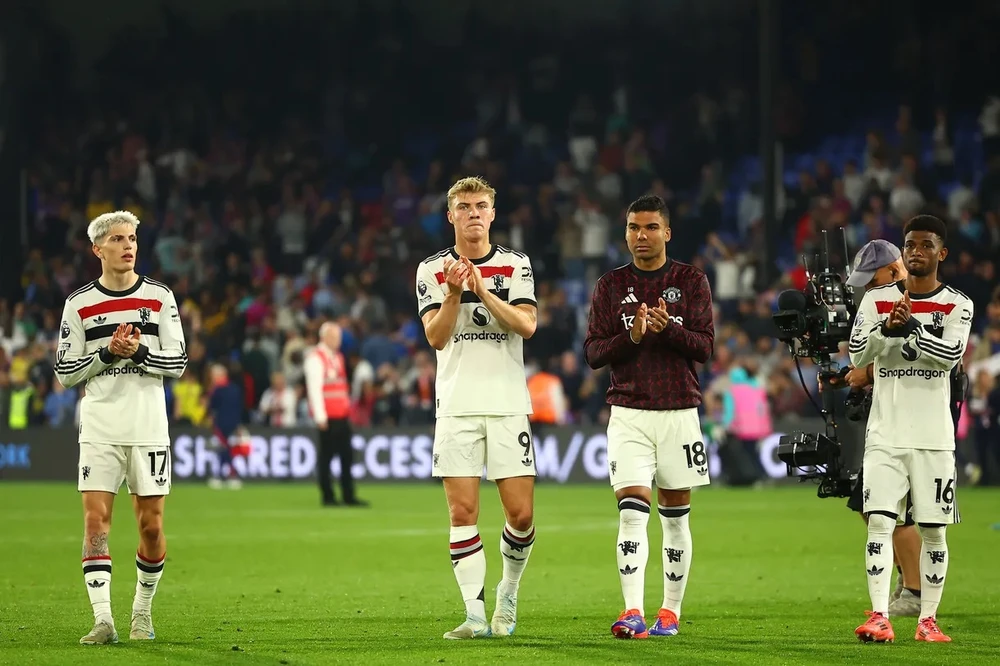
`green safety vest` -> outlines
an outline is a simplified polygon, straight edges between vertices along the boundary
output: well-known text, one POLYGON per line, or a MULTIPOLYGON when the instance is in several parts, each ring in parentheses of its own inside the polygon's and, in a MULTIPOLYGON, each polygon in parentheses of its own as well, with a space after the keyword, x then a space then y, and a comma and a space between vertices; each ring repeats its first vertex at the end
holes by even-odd
POLYGON ((34 388, 29 386, 24 388, 12 390, 10 398, 9 427, 14 430, 25 429, 28 425, 31 399, 34 393, 34 388))

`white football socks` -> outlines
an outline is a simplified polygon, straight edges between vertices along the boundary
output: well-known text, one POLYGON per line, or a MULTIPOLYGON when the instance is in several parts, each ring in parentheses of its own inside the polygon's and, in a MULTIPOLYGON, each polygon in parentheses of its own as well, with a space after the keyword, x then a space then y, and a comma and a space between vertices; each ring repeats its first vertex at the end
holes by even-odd
POLYGON ((922 620, 928 617, 936 618, 936 613, 943 594, 943 589, 948 567, 948 550, 946 540, 946 530, 945 526, 935 527, 926 527, 920 526, 919 530, 922 538, 921 559, 920 557, 921 592, 920 599, 921 603, 920 618, 922 620))
POLYGON ((450 532, 450 551, 453 569, 465 603, 467 615, 486 620, 485 598, 486 557, 477 526, 452 526, 450 532))
POLYGON ((623 596, 626 610, 636 609, 643 613, 644 593, 644 577, 649 551, 647 533, 647 526, 651 505, 642 499, 627 497, 619 501, 619 528, 617 544, 617 559, 623 596))
POLYGON ((165 559, 165 554, 157 560, 146 558, 137 552, 136 557, 137 580, 133 605, 133 613, 141 612, 150 613, 152 600, 156 592, 163 570, 165 559))
POLYGON ((516 590, 522 576, 532 549, 535 536, 535 530, 533 525, 524 531, 516 530, 507 522, 501 535, 500 550, 503 560, 502 586, 509 590, 516 590))
POLYGON ((658 506, 663 533, 663 553, 662 557, 664 577, 664 594, 662 607, 671 611, 679 618, 692 560, 692 541, 689 523, 690 505, 672 507, 658 506))
POLYGON ((880 613, 887 618, 893 565, 893 549, 892 534, 896 524, 895 518, 883 514, 871 513, 868 520, 868 541, 866 545, 866 571, 868 582, 868 586, 873 612, 880 613))
POLYGON ((112 563, 110 555, 99 555, 83 558, 82 566, 88 593, 93 610, 95 622, 106 622, 114 626, 111 610, 111 585, 112 563))

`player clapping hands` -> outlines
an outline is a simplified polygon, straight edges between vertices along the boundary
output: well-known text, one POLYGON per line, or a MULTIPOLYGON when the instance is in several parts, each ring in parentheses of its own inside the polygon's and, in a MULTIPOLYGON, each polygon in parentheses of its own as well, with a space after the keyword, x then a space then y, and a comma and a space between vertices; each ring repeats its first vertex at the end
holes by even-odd
POLYGON ((134 327, 130 324, 121 323, 117 328, 108 347, 111 353, 121 358, 130 358, 137 352, 141 333, 139 329, 134 327))
POLYGON ((462 257, 457 261, 449 258, 445 260, 443 267, 446 284, 451 295, 456 296, 460 296, 466 283, 470 277, 469 267, 472 265, 467 258, 462 257))
POLYGON ((662 297, 660 297, 657 308, 648 309, 647 319, 649 329, 655 333, 659 333, 666 329, 670 324, 669 314, 667 310, 666 303, 662 297))
POLYGON ((886 324, 887 329, 894 329, 903 327, 910 319, 912 306, 908 290, 904 291, 903 295, 893 306, 886 324))
POLYGON ((698 410, 703 401, 694 363, 707 363, 714 343, 714 324, 709 283, 703 271, 667 257, 667 243, 672 236, 666 203, 657 196, 645 196, 633 202, 627 209, 624 232, 633 262, 604 274, 595 285, 584 346, 586 362, 593 369, 610 367, 611 380, 606 399, 611 408, 607 440, 608 473, 619 511, 616 563, 625 608, 611 626, 611 634, 620 639, 678 635, 682 601, 690 574, 692 543, 689 521, 692 488, 710 484, 709 471, 698 410), (650 552, 647 525, 651 515, 658 517, 663 531, 662 550, 664 597, 651 627, 647 625, 644 614, 645 571, 650 552), (643 344, 644 337, 655 333, 654 344, 643 344))
POLYGON ((449 188, 447 217, 455 232, 455 244, 419 263, 416 276, 416 302, 427 340, 437 353, 437 371, 435 379, 435 420, 432 475, 442 479, 449 510, 449 547, 452 569, 465 606, 465 621, 443 637, 454 640, 513 635, 517 622, 517 593, 534 541, 533 487, 536 472, 529 415, 532 411, 523 362, 523 341, 536 333, 537 307, 531 263, 527 255, 490 243, 488 232, 495 215, 495 190, 479 178, 464 178, 449 188), (486 554, 478 527, 480 480, 485 469, 487 480, 496 482, 506 519, 499 542, 503 566, 493 617, 488 621, 485 606, 486 554))
POLYGON ((635 316, 630 332, 630 336, 633 342, 637 344, 642 340, 647 330, 657 333, 663 332, 670 323, 669 314, 666 308, 666 302, 660 297, 658 307, 650 309, 646 303, 641 304, 635 316))
POLYGON ((461 257, 460 260, 465 267, 467 271, 466 285, 469 290, 481 297, 483 292, 486 291, 485 284, 480 269, 473 264, 471 260, 466 257, 461 257))

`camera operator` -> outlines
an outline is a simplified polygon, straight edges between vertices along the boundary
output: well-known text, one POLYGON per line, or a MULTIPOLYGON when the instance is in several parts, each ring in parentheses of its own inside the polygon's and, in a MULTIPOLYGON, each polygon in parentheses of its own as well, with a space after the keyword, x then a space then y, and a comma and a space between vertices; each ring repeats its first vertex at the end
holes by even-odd
POLYGON ((909 276, 903 281, 869 289, 862 300, 851 332, 849 348, 852 363, 864 368, 873 363, 874 386, 863 463, 866 473, 863 491, 863 509, 869 520, 865 563, 872 611, 855 633, 862 641, 889 642, 895 638, 889 619, 889 591, 893 553, 892 535, 908 493, 921 538, 919 565, 922 585, 916 641, 945 642, 952 640, 939 629, 936 617, 950 560, 946 540, 946 525, 954 523, 956 466, 955 453, 954 393, 962 372, 956 370, 965 352, 975 309, 968 296, 938 281, 938 264, 947 257, 945 224, 934 216, 919 215, 905 224, 903 256, 909 276))
MULTIPOLYGON (((899 616, 917 616, 920 609, 920 588, 919 557, 921 541, 914 524, 907 497, 905 521, 896 527, 893 533, 894 563, 899 573, 896 586, 890 598, 889 614, 899 616)), ((878 239, 870 241, 859 250, 854 261, 854 269, 847 281, 848 286, 867 290, 904 280, 908 275, 899 249, 890 242, 878 239)), ((852 388, 848 403, 861 406, 866 421, 871 404, 871 395, 869 390, 873 383, 873 363, 863 368, 852 367, 843 381, 852 388)), ((847 504, 847 508, 859 513, 867 524, 867 517, 863 512, 864 470, 862 466, 847 504)), ((835 385, 842 380, 836 379, 831 382, 835 385)))

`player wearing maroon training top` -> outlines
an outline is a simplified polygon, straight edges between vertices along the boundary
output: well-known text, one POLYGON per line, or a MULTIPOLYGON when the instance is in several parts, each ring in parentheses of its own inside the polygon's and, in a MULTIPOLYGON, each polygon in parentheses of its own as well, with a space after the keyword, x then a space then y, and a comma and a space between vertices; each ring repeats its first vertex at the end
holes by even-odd
POLYGON ((606 398, 612 410, 608 427, 608 466, 621 517, 616 554, 626 609, 612 626, 612 634, 619 638, 676 635, 683 596, 691 564, 691 536, 688 522, 691 488, 709 484, 708 460, 697 410, 703 400, 694 366, 709 359, 715 342, 711 292, 705 274, 696 267, 669 259, 665 250, 671 235, 666 204, 657 196, 643 196, 630 205, 627 212, 626 240, 634 262, 601 276, 594 291, 585 346, 586 361, 594 369, 611 366, 611 381, 606 398), (654 625, 647 630, 643 609, 644 574, 648 556, 647 530, 651 501, 651 481, 655 478, 658 493, 658 505, 663 531, 664 600, 654 625))

